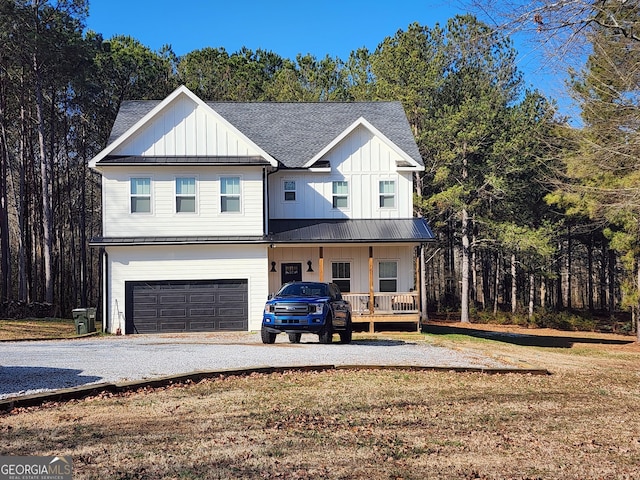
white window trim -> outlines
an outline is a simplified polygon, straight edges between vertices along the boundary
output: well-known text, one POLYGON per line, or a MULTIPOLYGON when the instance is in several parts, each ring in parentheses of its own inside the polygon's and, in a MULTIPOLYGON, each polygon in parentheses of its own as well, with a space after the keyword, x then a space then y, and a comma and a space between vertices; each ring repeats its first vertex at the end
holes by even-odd
POLYGON ((399 259, 391 258, 385 259, 377 259, 377 283, 378 291, 380 291, 380 280, 396 280, 396 292, 398 292, 399 286, 399 281, 400 261, 399 259), (396 277, 381 277, 380 272, 380 263, 392 263, 392 262, 396 264, 396 277))
POLYGON ((298 190, 298 180, 293 178, 282 178, 282 203, 288 204, 297 203, 299 199, 298 190), (286 200, 286 192, 294 192, 295 200, 286 200), (285 185, 288 182, 294 182, 294 190, 286 190, 285 185))
POLYGON ((140 175, 131 175, 127 181, 128 197, 128 204, 127 208, 129 215, 133 215, 137 216, 142 215, 154 215, 154 181, 153 177, 149 175, 142 174, 140 175), (132 194, 131 191, 131 181, 134 179, 149 179, 149 203, 150 205, 149 212, 132 212, 132 197, 145 197, 148 195, 132 194))
POLYGON ((199 179, 197 175, 176 175, 174 178, 174 213, 181 216, 184 215, 195 215, 199 213, 199 194, 199 179), (186 195, 184 194, 178 195, 177 190, 177 179, 180 178, 193 178, 195 181, 195 193, 192 195, 186 195), (195 208, 195 212, 177 212, 177 200, 178 196, 183 197, 194 197, 195 208))
POLYGON ((345 179, 333 179, 331 182, 331 200, 332 210, 346 211, 350 209, 351 202, 350 201, 351 193, 351 189, 350 182, 345 179), (334 194, 333 189, 334 183, 338 183, 336 182, 341 182, 346 183, 347 187, 347 191, 346 195, 344 194, 334 194), (334 201, 336 197, 346 197, 347 201, 347 206, 343 207, 338 207, 334 206, 334 201))
POLYGON ((349 278, 337 278, 337 280, 349 280, 350 284, 350 290, 353 291, 354 284, 353 269, 354 262, 353 259, 331 259, 329 262, 330 267, 331 281, 333 283, 335 283, 336 278, 333 277, 333 263, 344 263, 349 264, 350 275, 349 278))
POLYGON ((377 188, 378 196, 378 201, 377 206, 378 210, 387 211, 392 211, 398 209, 398 183, 396 179, 391 178, 387 179, 383 178, 378 180, 377 188), (391 194, 384 194, 380 192, 380 184, 383 182, 393 182, 394 186, 394 194, 393 192, 394 206, 392 207, 384 207, 380 205, 381 201, 380 201, 383 196, 387 197, 391 197, 391 194))
POLYGON ((218 209, 220 214, 225 215, 239 215, 243 214, 244 205, 243 184, 243 176, 234 174, 223 174, 218 176, 218 209), (235 196, 237 195, 222 194, 222 180, 226 178, 238 178, 239 180, 240 193, 238 195, 240 202, 240 207, 238 211, 222 211, 222 200, 223 196, 228 197, 235 196))

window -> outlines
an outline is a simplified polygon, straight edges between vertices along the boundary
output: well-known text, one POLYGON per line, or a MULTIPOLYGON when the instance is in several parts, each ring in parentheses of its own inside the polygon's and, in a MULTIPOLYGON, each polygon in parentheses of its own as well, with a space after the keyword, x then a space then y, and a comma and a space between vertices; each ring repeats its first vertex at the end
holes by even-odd
POLYGON ((379 292, 397 292, 397 261, 379 261, 379 292))
POLYGON ((380 208, 395 208, 395 181, 391 180, 384 180, 379 182, 379 204, 380 208))
POLYGON ((288 202, 291 201, 296 201, 296 182, 292 180, 285 180, 284 183, 284 200, 288 202))
POLYGON ((176 178, 176 213, 196 213, 196 179, 193 177, 185 177, 183 178, 176 178))
POLYGON ((334 209, 343 208, 348 208, 348 181, 334 181, 332 186, 333 200, 332 204, 334 209))
POLYGON ((241 212, 240 186, 240 177, 221 177, 220 182, 221 208, 221 212, 241 212))
POLYGON ((151 213, 151 191, 150 186, 151 178, 130 178, 130 213, 151 213))
POLYGON ((341 292, 350 292, 350 262, 332 262, 332 280, 339 288, 341 292))

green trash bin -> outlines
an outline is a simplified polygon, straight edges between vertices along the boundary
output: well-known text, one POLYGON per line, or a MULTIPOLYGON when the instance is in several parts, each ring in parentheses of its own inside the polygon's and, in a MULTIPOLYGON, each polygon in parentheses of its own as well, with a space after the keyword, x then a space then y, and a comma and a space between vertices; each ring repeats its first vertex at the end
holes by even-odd
POLYGON ((75 325, 76 333, 77 335, 81 335, 91 333, 96 331, 95 326, 96 309, 92 307, 87 308, 77 308, 72 310, 72 313, 75 325))

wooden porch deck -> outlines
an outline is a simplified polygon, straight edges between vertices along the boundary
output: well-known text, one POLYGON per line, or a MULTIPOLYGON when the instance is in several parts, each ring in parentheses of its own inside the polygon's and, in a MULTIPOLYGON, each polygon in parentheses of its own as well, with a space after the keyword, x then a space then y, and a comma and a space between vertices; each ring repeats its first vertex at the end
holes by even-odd
POLYGON ((373 294, 373 302, 371 302, 371 294, 367 293, 342 293, 343 298, 351 303, 352 309, 352 323, 357 324, 365 323, 369 325, 369 333, 375 332, 375 324, 394 323, 406 323, 415 324, 416 330, 420 330, 420 320, 419 299, 418 292, 377 292, 373 294))

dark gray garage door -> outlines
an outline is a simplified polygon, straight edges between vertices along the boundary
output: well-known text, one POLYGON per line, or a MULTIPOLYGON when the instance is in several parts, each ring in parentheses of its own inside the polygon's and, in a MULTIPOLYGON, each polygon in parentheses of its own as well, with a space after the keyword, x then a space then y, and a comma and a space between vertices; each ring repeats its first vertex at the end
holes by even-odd
POLYGON ((247 280, 202 280, 198 281, 125 282, 126 304, 126 333, 202 332, 229 330, 248 330, 248 305, 247 280))

